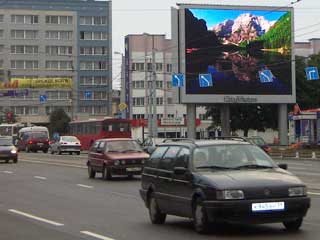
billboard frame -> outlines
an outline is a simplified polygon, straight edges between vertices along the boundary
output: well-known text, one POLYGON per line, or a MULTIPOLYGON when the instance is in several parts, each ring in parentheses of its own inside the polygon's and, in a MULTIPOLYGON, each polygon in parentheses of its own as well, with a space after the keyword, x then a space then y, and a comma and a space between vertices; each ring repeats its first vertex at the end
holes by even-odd
MULTIPOLYGON (((261 6, 251 6, 245 5, 241 6, 237 5, 212 5, 190 4, 177 4, 178 9, 172 9, 173 12, 177 11, 177 19, 172 19, 172 32, 173 40, 178 47, 177 67, 173 71, 186 74, 186 44, 185 39, 186 35, 185 28, 185 9, 204 9, 239 10, 284 11, 291 12, 291 90, 291 95, 261 95, 239 94, 186 94, 186 84, 181 88, 176 89, 175 96, 175 100, 177 103, 188 104, 194 104, 227 103, 254 103, 252 104, 265 103, 277 104, 284 103, 296 103, 296 86, 295 63, 294 34, 294 14, 293 7, 283 7, 261 6), (179 31, 175 34, 173 33, 179 31)), ((174 17, 176 14, 172 13, 174 17)))

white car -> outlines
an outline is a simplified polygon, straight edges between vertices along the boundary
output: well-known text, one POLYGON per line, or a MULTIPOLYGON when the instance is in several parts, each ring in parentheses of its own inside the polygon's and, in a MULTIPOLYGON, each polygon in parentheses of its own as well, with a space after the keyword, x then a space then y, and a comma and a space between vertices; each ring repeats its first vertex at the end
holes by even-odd
POLYGON ((71 156, 72 154, 73 153, 77 153, 75 154, 80 155, 81 149, 81 145, 80 141, 77 137, 73 136, 62 136, 57 140, 52 140, 50 146, 50 150, 51 154, 57 153, 60 155, 65 152, 68 152, 71 156))

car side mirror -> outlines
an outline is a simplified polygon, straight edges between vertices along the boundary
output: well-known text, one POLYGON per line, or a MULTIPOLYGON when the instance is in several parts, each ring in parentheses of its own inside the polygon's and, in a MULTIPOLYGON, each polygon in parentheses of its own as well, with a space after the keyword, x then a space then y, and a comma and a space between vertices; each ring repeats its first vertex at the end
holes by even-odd
POLYGON ((96 152, 98 153, 102 153, 103 151, 103 149, 99 148, 101 149, 97 149, 96 152))
POLYGON ((155 151, 156 147, 152 146, 149 146, 146 148, 146 152, 150 154, 150 155, 155 151))
POLYGON ((182 175, 186 173, 187 172, 187 168, 183 167, 174 167, 174 174, 178 175, 182 175))
POLYGON ((287 170, 288 169, 288 165, 286 164, 278 164, 278 167, 282 169, 287 170))

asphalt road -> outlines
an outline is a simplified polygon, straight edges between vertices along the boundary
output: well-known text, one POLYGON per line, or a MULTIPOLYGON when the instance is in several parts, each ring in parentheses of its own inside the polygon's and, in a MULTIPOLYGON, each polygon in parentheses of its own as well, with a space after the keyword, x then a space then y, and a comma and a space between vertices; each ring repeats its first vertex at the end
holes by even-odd
POLYGON ((52 239, 63 240, 84 239, 123 240, 128 239, 132 240, 151 239, 158 240, 168 239, 180 240, 193 239, 253 239, 317 239, 320 232, 320 162, 310 161, 280 161, 289 163, 289 169, 297 174, 308 184, 312 199, 312 206, 301 230, 296 233, 286 232, 281 224, 255 225, 228 225, 208 235, 199 235, 193 231, 192 224, 189 219, 174 217, 168 217, 165 225, 159 226, 150 224, 147 211, 139 195, 138 190, 140 186, 139 178, 132 180, 120 177, 108 182, 101 180, 100 175, 95 179, 88 179, 85 165, 86 155, 77 156, 41 154, 31 154, 21 153, 19 164, 0 164, 0 240, 33 240, 52 239))

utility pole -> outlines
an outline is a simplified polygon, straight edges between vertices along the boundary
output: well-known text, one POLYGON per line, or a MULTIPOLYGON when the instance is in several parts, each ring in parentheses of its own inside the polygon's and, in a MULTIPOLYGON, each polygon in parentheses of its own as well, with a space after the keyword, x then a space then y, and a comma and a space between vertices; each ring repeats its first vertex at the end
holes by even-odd
POLYGON ((152 95, 153 87, 152 76, 148 74, 150 73, 147 70, 146 75, 147 79, 148 97, 148 133, 149 137, 153 137, 153 126, 152 109, 152 102, 153 100, 152 95))
POLYGON ((152 103, 153 111, 152 128, 153 128, 152 133, 153 137, 157 137, 158 136, 157 125, 157 112, 156 93, 156 67, 155 50, 156 52, 154 40, 154 35, 152 35, 152 93, 153 93, 152 97, 153 101, 152 103))

